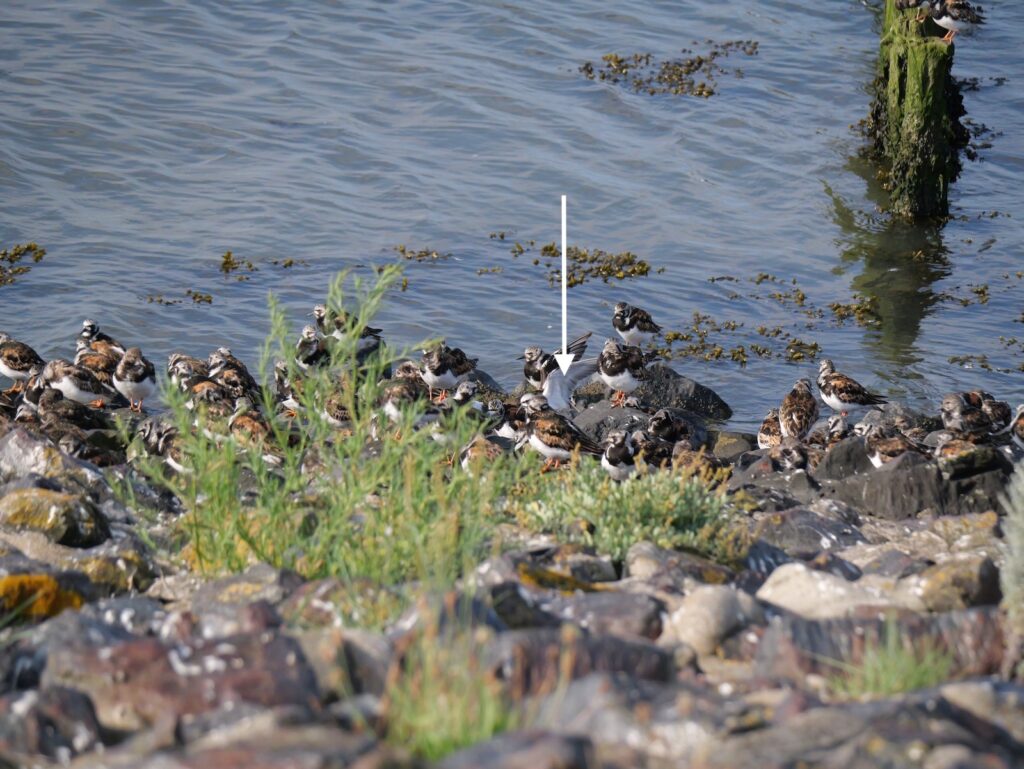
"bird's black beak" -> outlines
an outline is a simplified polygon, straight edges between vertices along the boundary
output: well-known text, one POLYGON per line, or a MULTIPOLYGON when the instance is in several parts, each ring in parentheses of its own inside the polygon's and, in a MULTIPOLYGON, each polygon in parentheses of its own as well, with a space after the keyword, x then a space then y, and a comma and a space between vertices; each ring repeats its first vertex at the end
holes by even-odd
POLYGON ((516 360, 523 360, 525 359, 525 355, 521 355, 516 357, 516 360))

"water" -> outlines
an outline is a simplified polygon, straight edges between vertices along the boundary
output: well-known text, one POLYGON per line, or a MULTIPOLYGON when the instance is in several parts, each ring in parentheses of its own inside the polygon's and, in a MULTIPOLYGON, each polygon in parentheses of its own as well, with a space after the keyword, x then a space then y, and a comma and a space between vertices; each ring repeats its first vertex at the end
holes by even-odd
MULTIPOLYGON (((762 0, 612 3, 570 2, 341 2, 96 0, 91 2, 6 1, 0 9, 0 201, 0 244, 37 240, 48 256, 13 285, 0 288, 0 327, 33 344, 44 356, 69 355, 82 318, 95 317, 108 331, 159 359, 175 348, 200 355, 223 343, 253 361, 266 328, 266 295, 274 290, 298 323, 340 268, 370 277, 373 265, 393 261, 395 244, 453 254, 449 260, 408 264, 408 290, 391 294, 377 324, 399 345, 440 334, 480 358, 482 367, 511 385, 518 378, 515 357, 530 342, 554 347, 559 335, 559 295, 530 253, 516 258, 489 233, 513 229, 518 241, 559 239, 559 195, 570 196, 570 243, 617 252, 630 249, 663 273, 627 282, 589 282, 570 291, 571 334, 594 328, 596 341, 610 334, 611 305, 620 298, 647 307, 666 328, 683 328, 697 311, 745 325, 716 337, 725 348, 760 340, 754 329, 763 323, 818 343, 840 368, 887 394, 932 404, 945 390, 978 385, 1014 401, 1024 400, 1024 376, 950 364, 951 355, 986 355, 997 368, 1017 368, 1024 358, 999 340, 1024 334, 1021 281, 1016 280, 1024 223, 1024 149, 1019 132, 1024 96, 1023 4, 990 2, 988 27, 957 46, 956 75, 979 79, 980 89, 964 94, 969 116, 999 132, 979 162, 968 162, 952 196, 957 219, 942 228, 893 225, 873 212, 885 196, 856 152, 862 141, 851 126, 866 114, 877 46, 877 3, 762 0), (581 77, 577 67, 606 53, 649 52, 666 59, 703 40, 759 40, 758 56, 732 55, 714 98, 653 97, 581 77), (797 280, 809 303, 829 316, 816 322, 768 297, 768 284, 707 282, 712 275, 751 277, 762 271, 797 280), (879 301, 881 328, 832 323, 829 302, 848 302, 855 290, 879 301), (220 255, 228 249, 259 267, 245 282, 219 273, 220 255), (974 297, 967 285, 988 283, 991 300, 966 306, 941 295, 974 297), (212 305, 195 305, 183 295, 189 289, 212 294, 212 305), (187 301, 173 305, 150 303, 150 294, 187 301), (270 262, 286 257, 304 261, 287 270, 270 262)), ((716 388, 735 409, 738 426, 753 426, 799 376, 813 375, 816 366, 751 356, 745 369, 730 361, 678 360, 674 367, 716 388)))

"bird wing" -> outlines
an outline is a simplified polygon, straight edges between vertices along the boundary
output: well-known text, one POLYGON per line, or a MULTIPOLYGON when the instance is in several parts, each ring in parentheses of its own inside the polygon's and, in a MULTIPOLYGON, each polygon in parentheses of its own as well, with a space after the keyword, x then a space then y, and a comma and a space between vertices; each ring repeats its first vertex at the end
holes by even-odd
POLYGON ((828 377, 825 382, 827 386, 841 402, 862 405, 878 405, 888 402, 885 397, 871 393, 862 385, 846 375, 836 373, 828 377))

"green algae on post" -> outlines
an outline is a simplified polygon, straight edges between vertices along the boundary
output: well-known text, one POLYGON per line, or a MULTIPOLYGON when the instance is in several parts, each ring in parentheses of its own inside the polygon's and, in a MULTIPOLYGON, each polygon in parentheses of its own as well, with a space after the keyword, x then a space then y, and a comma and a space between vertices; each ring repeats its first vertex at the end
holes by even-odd
POLYGON ((886 0, 874 100, 867 123, 868 134, 872 142, 871 153, 884 167, 888 175, 886 186, 890 192, 890 208, 895 215, 913 219, 943 217, 949 214, 948 191, 961 169, 959 151, 967 146, 970 136, 960 121, 964 111, 959 86, 951 75, 954 47, 931 34, 936 25, 929 21, 917 23, 918 8, 898 12, 894 0, 886 0))
POLYGON ((24 244, 17 244, 8 249, 0 250, 0 286, 8 285, 15 282, 17 277, 30 271, 31 266, 20 262, 27 256, 34 263, 41 262, 47 251, 34 242, 24 244))

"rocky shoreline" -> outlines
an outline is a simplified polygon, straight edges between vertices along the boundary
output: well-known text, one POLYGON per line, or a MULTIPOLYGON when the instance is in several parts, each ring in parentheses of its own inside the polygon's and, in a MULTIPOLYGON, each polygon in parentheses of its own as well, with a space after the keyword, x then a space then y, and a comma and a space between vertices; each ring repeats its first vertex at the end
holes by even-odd
MULTIPOLYGON (((375 632, 355 626, 342 608, 351 592, 377 589, 337 578, 305 579, 295 572, 255 562, 234 576, 206 577, 181 558, 183 502, 145 478, 128 460, 99 469, 16 422, 0 427, 0 598, 5 612, 0 647, 0 766, 305 768, 310 767, 667 767, 918 767, 925 769, 1019 766, 1024 760, 1024 685, 1004 675, 1011 633, 1001 602, 1000 572, 1008 556, 1003 542, 1004 492, 1018 458, 1012 446, 982 446, 945 460, 908 454, 875 469, 859 435, 839 441, 802 467, 782 466, 776 450, 757 450, 757 437, 723 430, 729 407, 710 389, 660 366, 636 394, 636 408, 613 408, 600 384, 579 391, 577 425, 598 442, 611 430, 641 427, 654 409, 669 408, 689 423, 706 452, 728 468, 725 489, 745 538, 743 557, 728 564, 699 553, 635 541, 621 560, 510 520, 501 525, 502 546, 444 592, 423 590, 400 618, 375 632), (454 626, 474 639, 465 664, 488 674, 527 714, 513 728, 433 762, 417 758, 388 741, 392 690, 424 633, 455 649, 454 626), (842 695, 833 683, 888 644, 910 653, 931 650, 942 655, 943 679, 904 693, 842 695)), ((871 417, 904 428, 935 429, 937 418, 888 404, 871 417)))

